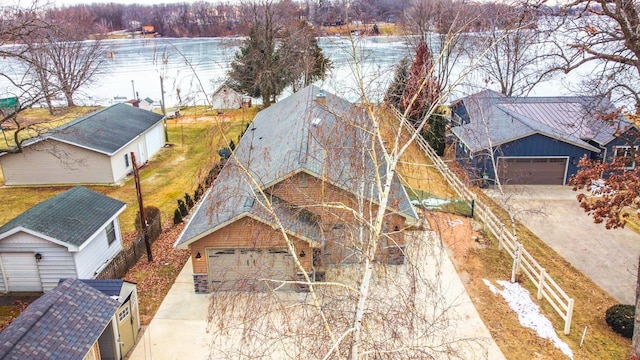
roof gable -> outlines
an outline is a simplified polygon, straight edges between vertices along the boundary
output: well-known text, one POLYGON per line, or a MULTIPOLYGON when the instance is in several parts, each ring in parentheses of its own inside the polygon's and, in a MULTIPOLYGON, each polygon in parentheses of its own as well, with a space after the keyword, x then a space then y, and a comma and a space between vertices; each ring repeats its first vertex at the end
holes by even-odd
POLYGON ((77 186, 54 197, 36 205, 0 227, 0 239, 4 238, 19 228, 24 228, 43 235, 47 238, 55 239, 71 247, 79 248, 113 218, 123 211, 127 204, 93 191, 81 186, 77 186))
POLYGON ((79 118, 54 130, 45 136, 46 137, 110 155, 113 154, 158 123, 164 116, 152 112, 125 104, 119 103, 79 118))
POLYGON ((41 297, 24 310, 0 335, 0 358, 7 359, 35 359, 50 358, 54 353, 56 359, 67 360, 75 359, 82 360, 91 347, 98 339, 119 307, 119 303, 95 289, 78 280, 68 279, 52 290, 41 297))

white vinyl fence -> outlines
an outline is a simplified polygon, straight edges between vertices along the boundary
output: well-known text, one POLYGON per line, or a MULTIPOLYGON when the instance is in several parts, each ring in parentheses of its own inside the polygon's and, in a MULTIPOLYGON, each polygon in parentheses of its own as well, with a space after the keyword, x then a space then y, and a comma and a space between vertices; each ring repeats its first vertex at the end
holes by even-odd
MULTIPOLYGON (((574 305, 574 299, 569 297, 524 247, 517 241, 517 237, 508 231, 506 227, 486 204, 481 200, 453 173, 424 139, 418 135, 416 141, 448 183, 460 197, 475 203, 474 214, 484 225, 487 230, 498 240, 499 248, 505 250, 516 261, 516 269, 522 270, 537 288, 537 299, 545 298, 552 306, 565 322, 564 333, 569 335, 574 305)), ((407 129, 412 135, 415 131, 410 124, 406 124, 407 129)))

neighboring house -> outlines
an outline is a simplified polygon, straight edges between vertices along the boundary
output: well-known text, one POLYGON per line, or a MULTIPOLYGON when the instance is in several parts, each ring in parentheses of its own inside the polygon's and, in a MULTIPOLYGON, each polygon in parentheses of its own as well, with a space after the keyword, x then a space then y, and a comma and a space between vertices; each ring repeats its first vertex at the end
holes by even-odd
POLYGON ((125 322, 132 326, 131 318, 133 314, 131 302, 135 301, 135 284, 121 282, 120 287, 112 280, 98 280, 87 282, 68 278, 27 307, 0 335, 0 359, 16 359, 105 360, 120 360, 128 353, 123 344, 135 340, 122 332, 120 325, 125 322))
MULTIPOLYGON (((321 276, 324 266, 358 261, 358 253, 354 248, 358 234, 366 235, 369 229, 358 224, 352 211, 339 208, 336 204, 344 204, 352 209, 360 207, 365 218, 377 212, 378 188, 374 181, 377 172, 383 178, 385 174, 384 158, 379 151, 374 159, 370 144, 377 144, 371 137, 372 123, 363 109, 314 86, 310 86, 259 112, 244 134, 232 157, 226 163, 211 189, 203 198, 176 243, 177 248, 190 250, 193 262, 193 274, 196 292, 202 293, 214 290, 247 289, 265 289, 266 284, 256 279, 291 280, 300 279, 303 274, 298 272, 291 254, 296 254, 305 270, 312 279, 321 276), (273 207, 273 211, 266 210, 261 192, 267 196, 273 207), (290 240, 290 247, 284 239, 283 232, 290 240)), ((417 216, 401 183, 395 176, 392 183, 388 206, 377 256, 381 262, 403 263, 404 229, 416 221, 417 216)), ((282 285, 273 281, 270 287, 282 285)))
POLYGON ((98 184, 118 184, 132 171, 131 152, 135 153, 137 164, 144 164, 165 145, 163 116, 155 113, 123 104, 116 104, 87 115, 54 129, 40 137, 26 142, 21 153, 0 153, 0 164, 6 185, 98 184))
POLYGON ((10 221, 0 228, 0 292, 29 292, 50 291, 57 285, 60 279, 75 278, 93 279, 97 274, 122 248, 121 236, 118 216, 124 211, 126 204, 83 187, 78 186, 36 205, 10 221))
POLYGON ((154 101, 151 99, 147 97, 147 98, 140 100, 139 107, 142 109, 149 111, 153 111, 154 109, 154 101))
POLYGON ((227 85, 223 84, 213 93, 211 101, 211 105, 213 109, 222 110, 238 109, 242 107, 243 95, 237 92, 227 85))
POLYGON ((462 165, 474 180, 485 179, 495 180, 497 175, 502 184, 566 184, 571 176, 576 175, 578 161, 584 156, 596 160, 609 161, 615 156, 629 156, 629 149, 638 145, 638 128, 617 114, 616 109, 605 99, 593 97, 510 97, 488 90, 457 100, 452 106, 452 133, 456 141, 456 161, 462 165))

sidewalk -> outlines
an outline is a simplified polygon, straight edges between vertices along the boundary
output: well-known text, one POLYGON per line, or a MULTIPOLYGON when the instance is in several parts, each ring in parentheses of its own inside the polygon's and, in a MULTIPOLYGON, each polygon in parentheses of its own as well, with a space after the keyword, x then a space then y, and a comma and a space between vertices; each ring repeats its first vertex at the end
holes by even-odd
POLYGON ((180 273, 151 322, 144 330, 141 338, 129 357, 130 360, 160 360, 207 359, 209 354, 209 346, 207 329, 207 316, 209 301, 208 295, 200 294, 195 294, 193 281, 191 273, 192 266, 190 258, 180 273))

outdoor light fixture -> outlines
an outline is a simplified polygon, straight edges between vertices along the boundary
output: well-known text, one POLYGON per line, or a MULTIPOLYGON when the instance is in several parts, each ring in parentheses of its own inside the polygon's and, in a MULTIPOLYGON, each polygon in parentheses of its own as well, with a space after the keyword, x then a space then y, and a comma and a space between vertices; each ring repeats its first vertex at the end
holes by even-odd
POLYGON ((198 251, 195 257, 196 260, 200 260, 202 257, 201 253, 199 252, 198 251))
POLYGON ((38 263, 41 259, 42 261, 42 254, 38 253, 35 253, 35 258, 37 261, 38 263))
POLYGON ((577 165, 578 162, 577 161, 576 157, 572 157, 572 165, 577 165))
POLYGON ((303 249, 299 254, 300 259, 301 258, 303 258, 307 255, 306 254, 303 249))

